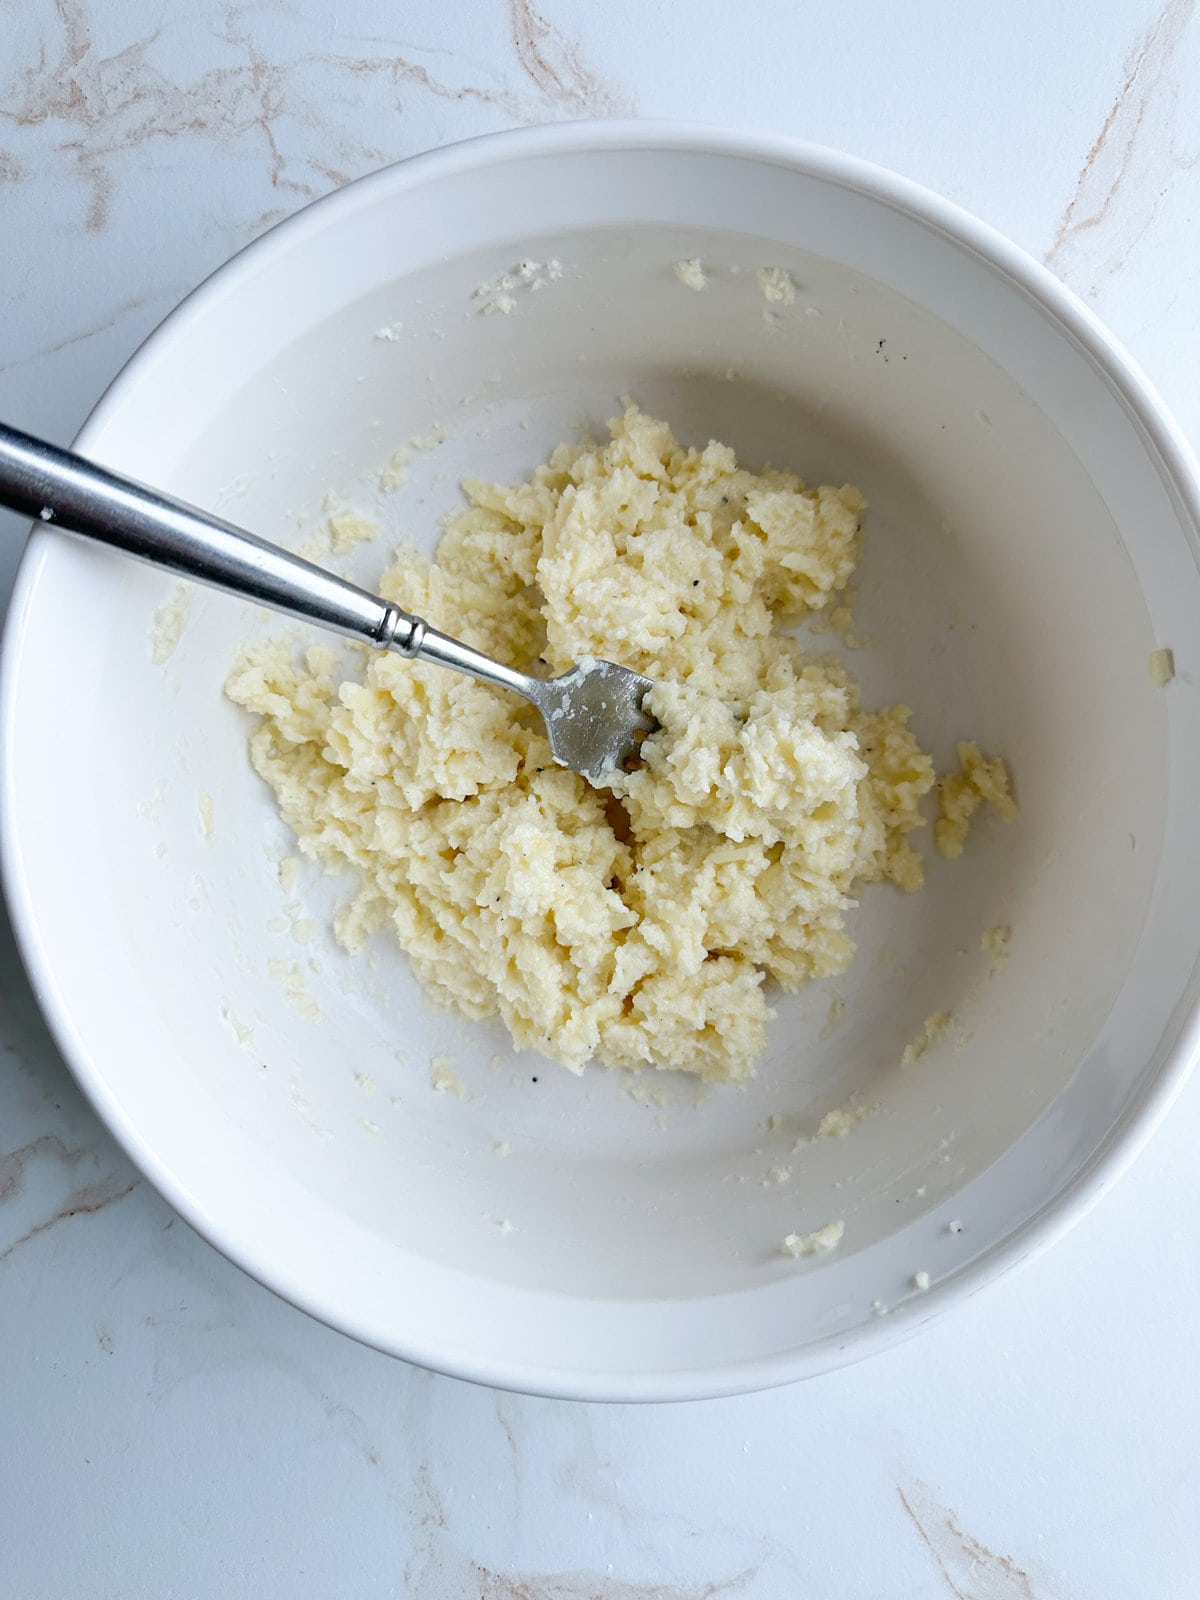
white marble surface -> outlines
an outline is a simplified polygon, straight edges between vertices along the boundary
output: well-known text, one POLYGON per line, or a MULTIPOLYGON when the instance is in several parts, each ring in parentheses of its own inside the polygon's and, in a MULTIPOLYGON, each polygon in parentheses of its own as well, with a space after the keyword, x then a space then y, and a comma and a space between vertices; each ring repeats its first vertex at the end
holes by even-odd
MULTIPOLYGON (((673 1408, 604 1408, 506 1397, 404 1367, 318 1326, 247 1279, 192 1233, 133 1171, 94 1119, 49 1041, 6 934, 0 963, 0 1598, 405 1596, 521 1600, 957 1596, 965 1600, 1194 1596, 1200 1589, 1200 1162, 1200 1084, 1194 1082, 1133 1172, 1060 1247, 906 1346, 872 1362, 777 1394, 673 1408)), ((518 123, 581 115, 695 116, 796 133, 871 157, 939 189, 1007 231, 1079 290, 1140 357, 1194 438, 1200 438, 1200 20, 1194 0, 1017 0, 992 8, 940 0, 741 1, 505 0, 246 4, 4 0, 0 10, 0 416, 67 442, 113 372, 186 289, 272 222, 346 179, 445 140, 518 123)), ((0 530, 0 580, 6 593, 24 530, 10 517, 0 530)))

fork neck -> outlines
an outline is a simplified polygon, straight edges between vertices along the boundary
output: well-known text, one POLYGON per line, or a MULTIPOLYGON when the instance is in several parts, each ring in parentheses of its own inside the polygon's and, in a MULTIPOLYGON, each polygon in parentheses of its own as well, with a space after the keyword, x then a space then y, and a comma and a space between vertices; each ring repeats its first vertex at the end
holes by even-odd
POLYGON ((397 607, 388 648, 407 657, 450 668, 484 683, 513 691, 539 707, 545 683, 496 661, 476 649, 437 630, 420 618, 412 616, 397 607))

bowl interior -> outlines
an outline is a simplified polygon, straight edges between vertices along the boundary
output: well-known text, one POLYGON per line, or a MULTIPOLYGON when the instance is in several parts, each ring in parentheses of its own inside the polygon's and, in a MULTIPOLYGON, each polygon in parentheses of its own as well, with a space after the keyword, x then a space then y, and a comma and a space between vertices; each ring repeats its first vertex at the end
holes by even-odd
POLYGON ((11 642, 10 860, 25 942, 59 1033, 117 1132, 211 1237, 275 1286, 347 1329, 440 1367, 567 1392, 730 1388, 878 1324, 871 1304, 904 1302, 917 1269, 950 1286, 1067 1188, 1109 1136, 1169 1048, 1197 952, 1178 919, 1199 872, 1179 811, 1200 750, 1184 623, 1198 600, 1194 545, 1151 442, 1096 362, 1017 282, 931 225, 826 175, 696 150, 560 151, 553 155, 398 169, 316 208, 225 270, 140 355, 87 430, 90 453, 293 547, 319 529, 326 495, 373 516, 385 531, 341 567, 371 586, 401 540, 431 550, 463 475, 522 478, 561 440, 601 432, 627 393, 692 444, 722 438, 745 459, 863 488, 870 503, 855 611, 865 645, 849 657, 871 705, 903 701, 942 771, 964 736, 1008 757, 1023 808, 1016 827, 982 817, 962 861, 945 864, 924 841, 929 882, 918 896, 868 888, 850 925, 860 951, 848 974, 783 1000, 757 1080, 744 1092, 592 1070, 581 1080, 512 1047, 499 1025, 467 1023, 428 1005, 388 936, 349 958, 327 931, 348 886, 305 867, 287 892, 277 870, 292 844, 246 757, 246 721, 220 693, 239 644, 295 625, 197 590, 173 654, 155 663, 151 635, 174 581, 68 539, 42 535, 28 563, 11 642), (557 280, 514 288, 509 312, 488 312, 492 283, 522 258, 563 263, 557 280), (780 1254, 783 1235, 845 1220, 838 1254, 799 1264, 780 1254), (927 1015, 945 1009, 955 1018, 947 1038, 907 1069, 899 1058, 927 1015), (875 1108, 849 1136, 793 1147, 848 1101, 875 1108), (394 449, 418 438, 407 483, 383 495, 377 476, 394 449), (795 280, 794 304, 765 300, 756 269, 780 266, 795 280), (1150 683, 1148 655, 1173 646, 1182 675, 1166 692, 1150 683), (980 944, 995 924, 1013 928, 1003 971, 980 944), (466 1098, 433 1088, 433 1058, 448 1057, 466 1098), (703 260, 704 292, 680 284, 674 262, 703 260))

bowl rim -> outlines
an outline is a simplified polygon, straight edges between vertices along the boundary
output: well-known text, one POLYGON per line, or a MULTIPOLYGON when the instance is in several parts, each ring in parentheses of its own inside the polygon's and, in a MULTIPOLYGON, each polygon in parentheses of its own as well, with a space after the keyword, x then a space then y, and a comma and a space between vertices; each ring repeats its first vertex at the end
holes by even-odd
MULTIPOLYGON (((1102 1144, 1056 1195, 1010 1234, 926 1295, 858 1328, 781 1354, 704 1369, 631 1373, 581 1372, 479 1358, 461 1361, 405 1337, 382 1337, 258 1255, 254 1244, 212 1224, 199 1197, 181 1185, 131 1124, 122 1105, 92 1068, 88 1049, 71 1022, 40 935, 21 860, 12 755, 17 713, 17 669, 37 578, 56 534, 35 525, 17 571, 0 646, 0 877, 20 955, 48 1029, 90 1105, 126 1154, 174 1209, 219 1252, 273 1292, 329 1327, 419 1366, 501 1389, 565 1399, 650 1402, 714 1397, 754 1391, 822 1373, 896 1345, 940 1314, 1047 1249, 1085 1215, 1142 1150, 1180 1092, 1200 1050, 1200 1001, 1187 1006, 1159 1069, 1130 1098, 1102 1144)), ((74 446, 86 452, 160 348, 264 262, 327 226, 342 211, 372 203, 376 196, 437 182, 458 173, 548 154, 683 152, 779 165, 871 198, 945 235, 983 260, 1050 312, 1116 390, 1161 461, 1163 471, 1193 524, 1200 527, 1200 467, 1181 429, 1135 360, 1076 295, 1022 248, 962 207, 915 182, 856 156, 789 136, 728 129, 703 122, 618 119, 573 121, 483 134, 404 158, 310 203, 242 248, 192 290, 153 330, 115 376, 77 433, 74 446)))

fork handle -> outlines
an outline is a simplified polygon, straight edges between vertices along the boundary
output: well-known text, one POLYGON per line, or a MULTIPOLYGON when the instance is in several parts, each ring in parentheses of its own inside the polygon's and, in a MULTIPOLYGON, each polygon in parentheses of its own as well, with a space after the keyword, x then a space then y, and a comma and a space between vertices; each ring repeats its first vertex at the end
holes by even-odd
POLYGON ((52 526, 96 540, 150 564, 365 643, 444 666, 541 703, 545 685, 436 630, 420 618, 310 562, 208 513, 98 466, 80 456, 0 423, 0 504, 52 526))
POLYGON ((100 542, 153 565, 365 643, 411 655, 422 652, 427 630, 421 619, 319 567, 210 514, 98 466, 77 455, 0 423, 0 504, 42 522, 100 542))

